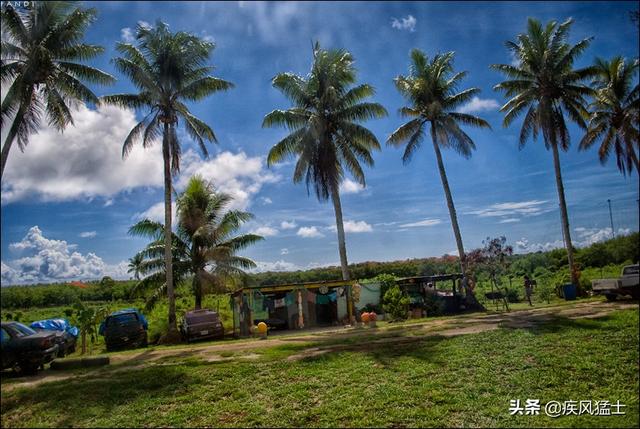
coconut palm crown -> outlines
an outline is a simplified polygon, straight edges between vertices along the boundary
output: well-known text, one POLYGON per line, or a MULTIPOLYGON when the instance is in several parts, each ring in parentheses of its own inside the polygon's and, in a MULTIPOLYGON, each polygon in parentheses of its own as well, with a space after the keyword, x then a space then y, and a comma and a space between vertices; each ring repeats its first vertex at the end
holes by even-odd
POLYGON ((615 154, 617 168, 624 174, 631 174, 634 168, 640 173, 639 161, 640 149, 640 87, 635 79, 639 66, 638 60, 628 61, 618 55, 609 61, 598 58, 595 63, 596 75, 593 82, 596 90, 591 107, 589 122, 587 131, 580 143, 579 150, 587 150, 599 141, 598 155, 602 164, 606 163, 611 153, 615 154))

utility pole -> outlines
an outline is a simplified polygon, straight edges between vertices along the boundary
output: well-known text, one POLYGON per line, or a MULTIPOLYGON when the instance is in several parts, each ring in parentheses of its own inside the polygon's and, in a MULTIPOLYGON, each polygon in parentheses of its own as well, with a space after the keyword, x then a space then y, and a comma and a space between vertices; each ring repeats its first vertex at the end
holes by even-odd
POLYGON ((610 219, 612 234, 613 238, 615 238, 615 233, 612 216, 611 204, 611 200, 609 199, 607 200, 609 208, 610 219))

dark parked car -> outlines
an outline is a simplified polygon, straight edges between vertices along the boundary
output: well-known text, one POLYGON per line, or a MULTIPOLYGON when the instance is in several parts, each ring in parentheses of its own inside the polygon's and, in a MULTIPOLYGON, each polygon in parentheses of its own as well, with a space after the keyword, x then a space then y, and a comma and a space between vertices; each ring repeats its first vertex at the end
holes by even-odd
POLYGON ((201 339, 212 338, 222 338, 224 335, 224 329, 219 317, 218 313, 209 309, 202 309, 189 311, 184 315, 181 326, 181 331, 184 339, 188 342, 201 339))
POLYGON ((47 319, 45 320, 37 321, 30 324, 31 328, 37 331, 47 331, 56 335, 56 343, 59 347, 58 353, 58 357, 63 357, 76 351, 77 338, 79 334, 79 331, 77 327, 73 326, 65 319, 47 319))
POLYGON ((133 347, 147 347, 147 333, 148 325, 146 320, 142 313, 135 309, 130 308, 111 313, 100 325, 99 330, 99 334, 104 336, 106 347, 108 351, 124 348, 133 347))
POLYGON ((10 368, 17 369, 24 373, 31 374, 37 372, 38 368, 51 361, 57 355, 58 351, 55 334, 46 331, 38 332, 18 322, 2 322, 0 329, 0 350, 2 365, 2 369, 10 368))

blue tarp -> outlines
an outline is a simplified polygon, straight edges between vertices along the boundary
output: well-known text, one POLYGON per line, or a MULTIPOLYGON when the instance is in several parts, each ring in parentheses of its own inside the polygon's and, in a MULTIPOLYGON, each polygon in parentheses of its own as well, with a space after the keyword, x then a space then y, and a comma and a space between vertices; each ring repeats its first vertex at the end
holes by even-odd
POLYGON ((64 319, 47 319, 38 321, 31 323, 30 327, 37 330, 46 330, 65 331, 74 336, 74 337, 78 337, 79 333, 79 329, 76 327, 71 325, 68 320, 64 319))
MULTIPOLYGON (((137 314, 138 318, 141 322, 145 330, 149 329, 148 328, 148 323, 146 319, 143 314, 134 308, 128 308, 112 312, 108 317, 117 316, 123 314, 128 314, 133 313, 137 314)), ((99 334, 104 336, 105 321, 102 321, 99 327, 99 334)))

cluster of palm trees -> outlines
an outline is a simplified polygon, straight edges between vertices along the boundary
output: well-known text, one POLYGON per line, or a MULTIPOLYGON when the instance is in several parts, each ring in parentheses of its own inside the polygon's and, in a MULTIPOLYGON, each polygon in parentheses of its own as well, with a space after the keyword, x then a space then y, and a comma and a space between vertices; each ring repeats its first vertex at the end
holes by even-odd
MULTIPOLYGON (((174 287, 191 274, 197 304, 207 287, 219 288, 224 279, 254 265, 251 261, 234 253, 262 238, 251 234, 233 237, 242 224, 251 217, 247 212, 224 211, 230 197, 216 191, 210 183, 194 177, 178 199, 178 228, 172 233, 172 178, 180 169, 181 147, 177 131, 180 124, 207 156, 206 142, 218 142, 210 125, 191 114, 187 105, 233 87, 233 83, 211 76, 213 68, 208 63, 215 45, 186 32, 172 32, 160 21, 155 26, 137 25, 135 43, 118 43, 116 47, 121 56, 112 60, 114 67, 135 85, 136 93, 96 97, 84 83, 110 84, 115 78, 97 69, 80 63, 103 53, 103 48, 81 42, 85 30, 96 17, 95 9, 84 9, 71 2, 32 2, 21 12, 7 4, 2 10, 1 80, 8 88, 2 99, 2 124, 12 121, 2 148, 2 174, 13 142, 23 151, 30 135, 37 130, 43 117, 60 131, 73 122, 71 106, 77 102, 113 104, 143 112, 143 118, 131 131, 123 143, 123 159, 138 141, 146 148, 161 139, 164 165, 165 208, 164 224, 143 220, 131 228, 131 233, 150 237, 153 241, 131 261, 130 272, 147 276, 139 283, 142 290, 154 284, 156 292, 169 296, 169 333, 176 333, 174 287)), ((595 65, 577 69, 573 63, 589 46, 590 38, 573 45, 567 41, 572 20, 544 24, 529 18, 527 31, 506 43, 517 63, 491 66, 508 78, 494 87, 510 98, 501 109, 505 113, 503 125, 507 128, 517 117, 524 115, 519 141, 521 146, 541 134, 546 148, 552 150, 561 212, 563 234, 574 283, 577 279, 558 151, 567 151, 570 145, 567 121, 572 121, 585 131, 579 147, 582 151, 600 142, 599 159, 604 163, 613 150, 619 170, 625 174, 639 171, 640 92, 635 79, 639 62, 616 57, 610 61, 597 59, 595 65)), ((291 108, 269 112, 264 118, 263 127, 282 126, 291 132, 269 150, 268 166, 295 157, 294 182, 305 182, 322 202, 331 199, 334 206, 343 279, 349 280, 349 273, 339 188, 347 173, 364 187, 366 183, 362 164, 373 166, 372 152, 381 148, 379 140, 361 123, 388 115, 384 106, 367 100, 376 94, 373 86, 357 83, 353 56, 345 50, 324 49, 314 44, 311 70, 305 77, 291 73, 279 73, 271 83, 291 101, 291 108)), ((428 134, 431 139, 442 182, 463 272, 467 272, 464 247, 441 151, 450 148, 468 159, 476 146, 461 126, 491 128, 484 119, 459 111, 480 89, 458 89, 467 72, 454 72, 454 52, 439 54, 431 58, 418 49, 413 49, 408 75, 395 78, 396 88, 408 103, 399 113, 408 120, 390 135, 386 144, 404 147, 403 162, 409 162, 428 134)))

